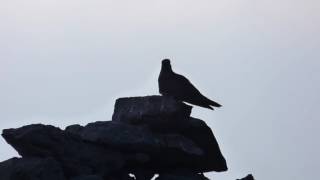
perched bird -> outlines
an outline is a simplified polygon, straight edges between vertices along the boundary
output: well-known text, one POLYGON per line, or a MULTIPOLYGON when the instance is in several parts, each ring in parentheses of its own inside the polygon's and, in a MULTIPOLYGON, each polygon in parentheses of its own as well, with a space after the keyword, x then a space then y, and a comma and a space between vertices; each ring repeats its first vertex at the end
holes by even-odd
POLYGON ((158 80, 159 90, 160 94, 164 95, 165 96, 169 96, 174 98, 177 100, 186 102, 206 108, 212 109, 214 108, 210 106, 219 107, 221 107, 221 105, 209 99, 200 93, 196 88, 188 79, 181 75, 177 74, 173 71, 171 67, 170 61, 169 59, 166 59, 162 60, 162 65, 160 74, 158 80))

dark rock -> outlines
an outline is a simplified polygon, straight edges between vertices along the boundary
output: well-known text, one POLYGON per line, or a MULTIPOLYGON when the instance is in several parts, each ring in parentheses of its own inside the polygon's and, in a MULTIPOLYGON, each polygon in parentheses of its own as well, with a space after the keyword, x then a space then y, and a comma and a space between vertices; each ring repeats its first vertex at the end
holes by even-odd
POLYGON ((77 134, 82 131, 84 127, 78 124, 73 124, 75 125, 71 125, 67 127, 66 128, 65 130, 72 134, 77 134))
POLYGON ((8 143, 14 147, 23 158, 18 160, 13 159, 0 164, 0 180, 3 176, 9 180, 31 180, 34 174, 29 172, 40 173, 39 178, 34 180, 42 180, 42 174, 56 172, 56 180, 61 180, 60 176, 69 180, 150 180, 156 173, 160 174, 158 180, 182 179, 187 180, 207 180, 201 173, 211 171, 227 171, 227 165, 212 131, 204 121, 190 117, 192 107, 168 97, 156 96, 149 96, 145 97, 119 98, 116 102, 112 121, 90 123, 86 126, 72 125, 63 130, 53 126, 38 124, 30 125, 15 129, 4 129, 2 135, 8 143), (129 176, 129 173, 135 174, 135 178, 129 176), (22 171, 9 171, 13 168, 22 171), (39 172, 34 167, 39 167, 39 172))
POLYGON ((219 172, 228 170, 226 161, 221 152, 217 141, 210 127, 203 121, 199 119, 193 118, 191 117, 186 125, 186 126, 181 132, 181 134, 190 139, 201 148, 204 152, 204 156, 202 156, 199 160, 199 161, 194 162, 194 167, 195 169, 200 168, 200 172, 216 171, 219 172))
POLYGON ((14 147, 22 157, 54 157, 57 161, 61 163, 67 176, 92 174, 95 173, 100 174, 104 174, 114 170, 121 169, 123 166, 125 161, 121 153, 115 152, 97 145, 83 142, 80 138, 65 132, 58 128, 51 126, 38 124, 34 125, 30 125, 15 129, 8 129, 4 130, 2 135, 8 143, 14 147))
MULTIPOLYGON (((206 124, 204 121, 190 117, 191 107, 168 97, 158 96, 148 96, 146 97, 141 97, 121 98, 116 101, 113 117, 113 121, 118 121, 131 124, 138 125, 142 128, 145 126, 149 127, 152 132, 164 134, 172 133, 176 134, 180 134, 196 143, 206 154, 199 159, 195 159, 191 162, 186 162, 187 167, 197 168, 200 172, 215 171, 219 172, 227 170, 227 166, 226 161, 221 152, 218 144, 211 129, 206 124)), ((173 145, 178 142, 174 140, 171 144, 173 145)))
POLYGON ((193 141, 178 134, 154 134, 146 127, 127 124, 112 121, 100 122, 91 123, 82 128, 72 126, 67 128, 66 131, 80 137, 85 141, 95 144, 98 144, 108 148, 114 149, 123 153, 131 154, 130 158, 129 167, 135 168, 141 166, 147 166, 154 169, 171 168, 173 166, 180 165, 184 167, 187 164, 192 164, 203 156, 203 152, 193 141))
POLYGON ((58 162, 51 158, 13 158, 6 161, 0 163, 0 179, 3 180, 66 180, 63 173, 62 169, 59 164, 58 162))
POLYGON ((70 180, 103 180, 105 179, 100 176, 96 175, 82 175, 84 176, 79 176, 71 178, 70 180))
POLYGON ((110 121, 106 121, 100 122, 91 123, 84 127, 75 126, 67 127, 66 131, 70 133, 80 137, 84 140, 96 144, 98 144, 123 151, 131 152, 148 153, 161 153, 166 152, 166 148, 169 151, 173 151, 173 150, 190 155, 195 155, 199 156, 202 155, 202 150, 195 145, 192 141, 188 139, 183 136, 176 134, 155 134, 150 131, 147 127, 143 126, 135 126, 133 125, 110 121))
POLYGON ((136 168, 131 172, 135 175, 135 179, 138 180, 151 180, 154 176, 155 172, 154 174, 154 171, 144 168, 136 168))
POLYGON ((68 129, 66 130, 79 136, 84 140, 97 144, 101 144, 108 147, 116 148, 123 152, 127 152, 136 153, 134 158, 136 162, 145 163, 151 163, 153 168, 154 164, 156 164, 169 168, 171 164, 176 166, 183 163, 182 167, 194 169, 200 172, 216 171, 218 172, 227 170, 227 166, 226 161, 221 152, 213 133, 204 121, 194 118, 190 118, 183 129, 181 129, 181 135, 177 134, 158 134, 153 133, 146 127, 114 122, 115 121, 99 122, 91 123, 84 127, 74 126, 66 128, 68 129))
POLYGON ((254 178, 252 174, 250 174, 245 177, 241 179, 236 179, 239 180, 254 180, 254 178))
POLYGON ((179 129, 183 128, 184 123, 188 120, 192 109, 192 107, 181 102, 177 101, 172 98, 164 96, 148 96, 144 97, 140 97, 120 98, 116 100, 112 121, 119 121, 131 124, 141 124, 149 126, 153 131, 166 132, 178 132, 179 129))
POLYGON ((116 172, 113 174, 112 174, 107 177, 105 177, 105 180, 136 180, 135 178, 130 176, 128 172, 124 171, 120 172, 116 172))
POLYGON ((186 169, 182 170, 175 170, 170 172, 164 173, 160 173, 156 180, 210 180, 201 173, 196 173, 186 169))
POLYGON ((66 131, 77 136, 86 141, 110 147, 127 150, 128 151, 148 151, 150 148, 153 149, 158 147, 158 140, 154 138, 152 133, 150 132, 148 128, 135 126, 127 124, 109 121, 100 122, 90 123, 84 127, 80 126, 75 126, 75 125, 67 127, 66 131))
POLYGON ((64 131, 52 126, 47 126, 39 124, 26 126, 16 129, 8 129, 3 131, 3 136, 9 144, 11 144, 19 153, 22 157, 54 157, 61 163, 68 176, 81 175, 86 175, 98 172, 104 174, 121 169, 125 166, 133 168, 141 166, 147 166, 153 169, 170 168, 177 166, 177 165, 186 167, 199 159, 203 156, 203 151, 199 148, 190 140, 180 135, 174 134, 153 134, 147 128, 109 121, 105 122, 90 123, 86 127, 74 126, 69 127, 64 131))

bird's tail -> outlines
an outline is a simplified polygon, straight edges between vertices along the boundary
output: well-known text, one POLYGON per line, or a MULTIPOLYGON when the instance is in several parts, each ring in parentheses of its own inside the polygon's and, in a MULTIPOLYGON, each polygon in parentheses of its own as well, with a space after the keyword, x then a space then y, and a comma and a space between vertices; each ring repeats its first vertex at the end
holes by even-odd
POLYGON ((209 99, 208 100, 210 105, 216 107, 220 107, 223 106, 218 103, 209 99))

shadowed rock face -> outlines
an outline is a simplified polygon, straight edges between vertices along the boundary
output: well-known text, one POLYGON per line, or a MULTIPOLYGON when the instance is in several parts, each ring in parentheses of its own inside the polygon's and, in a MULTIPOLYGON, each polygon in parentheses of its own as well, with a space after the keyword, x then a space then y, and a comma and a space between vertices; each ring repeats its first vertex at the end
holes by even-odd
POLYGON ((200 171, 198 172, 205 172, 214 171, 219 172, 228 170, 227 169, 227 165, 226 161, 221 152, 217 141, 212 131, 208 125, 203 121, 202 120, 190 117, 190 118, 186 126, 181 132, 181 134, 194 142, 204 151, 204 156, 202 156, 198 163, 199 163, 199 167, 202 167, 200 171))
POLYGON ((114 112, 112 117, 112 121, 118 121, 131 124, 138 125, 144 125, 148 127, 155 132, 177 132, 184 127, 184 125, 189 118, 191 113, 192 107, 181 102, 179 102, 169 97, 159 96, 148 96, 144 97, 138 97, 124 98, 120 98, 116 100, 114 112))
POLYGON ((64 176, 64 174, 60 165, 57 161, 52 158, 13 158, 8 160, 1 163, 0 164, 0 179, 3 180, 67 180, 64 176))
POLYGON ((195 156, 199 156, 203 155, 203 151, 191 140, 181 135, 177 134, 156 134, 151 132, 150 129, 144 126, 137 126, 116 122, 109 121, 105 122, 99 122, 91 123, 84 127, 75 126, 70 126, 66 128, 66 131, 81 138, 83 140, 96 144, 102 145, 105 147, 110 147, 114 149, 118 149, 120 151, 136 152, 147 153, 156 153, 157 155, 162 154, 166 152, 166 150, 174 151, 175 150, 179 153, 184 153, 188 155, 195 156), (161 148, 162 152, 158 152, 161 148))
POLYGON ((181 170, 176 170, 164 173, 159 174, 159 176, 154 180, 209 180, 209 179, 205 177, 202 173, 196 173, 190 172, 190 171, 185 169, 183 170, 179 169, 181 170))
POLYGON ((70 180, 104 180, 101 176, 95 175, 83 175, 85 176, 80 176, 71 178, 70 180))
POLYGON ((166 133, 175 132, 191 140, 203 150, 204 154, 201 158, 192 160, 192 164, 196 167, 191 168, 200 172, 216 171, 218 172, 227 170, 227 165, 212 131, 206 124, 204 121, 190 117, 192 107, 176 101, 168 97, 158 96, 149 96, 145 97, 121 98, 116 101, 113 117, 113 121, 119 122, 118 121, 140 126, 148 126, 152 132, 159 133, 166 133))
MULTIPOLYGON (((22 157, 18 162, 22 165, 25 161, 35 162, 29 158, 38 158, 40 163, 47 162, 48 158, 55 162, 51 166, 60 168, 63 178, 75 180, 131 180, 129 173, 135 174, 137 180, 147 180, 152 178, 155 173, 161 174, 157 180, 165 180, 170 178, 195 180, 205 178, 199 173, 213 171, 221 172, 227 170, 227 165, 212 131, 204 121, 190 117, 191 107, 167 97, 155 96, 146 97, 122 98, 117 100, 112 121, 90 123, 86 126, 72 125, 63 130, 49 125, 35 124, 13 129, 4 129, 2 135, 8 143, 14 147, 22 157), (183 171, 173 171, 177 169, 185 169, 183 171)), ((2 162, 0 167, 12 167, 6 162, 2 162)), ((3 173, 0 168, 0 178, 3 173)), ((26 173, 30 173, 27 168, 26 173)), ((13 175, 15 171, 10 171, 13 175)))
POLYGON ((131 158, 129 163, 131 167, 146 166, 162 171, 163 167, 169 168, 172 164, 179 164, 183 166, 186 164, 191 164, 196 160, 200 159, 204 155, 202 149, 197 146, 193 141, 178 134, 153 134, 148 128, 110 121, 108 122, 101 122, 91 123, 84 127, 80 128, 77 127, 75 131, 73 127, 69 127, 65 130, 71 133, 90 143, 97 144, 106 148, 110 148, 134 158, 131 158))
POLYGON ((7 129, 3 131, 3 136, 7 142, 15 148, 22 157, 52 157, 62 164, 65 172, 68 176, 71 176, 80 174, 89 174, 96 172, 103 174, 123 168, 124 162, 123 154, 89 143, 83 142, 80 138, 69 134, 56 127, 38 124, 25 126, 17 129, 7 129))

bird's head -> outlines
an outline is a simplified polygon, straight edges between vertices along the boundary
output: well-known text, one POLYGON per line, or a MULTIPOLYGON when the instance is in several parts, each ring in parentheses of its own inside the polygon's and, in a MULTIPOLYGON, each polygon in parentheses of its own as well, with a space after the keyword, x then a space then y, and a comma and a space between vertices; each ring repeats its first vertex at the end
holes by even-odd
POLYGON ((170 59, 163 59, 162 61, 162 65, 170 65, 170 59))
POLYGON ((163 59, 162 62, 162 68, 166 69, 167 70, 171 70, 171 66, 170 61, 169 59, 163 59))

